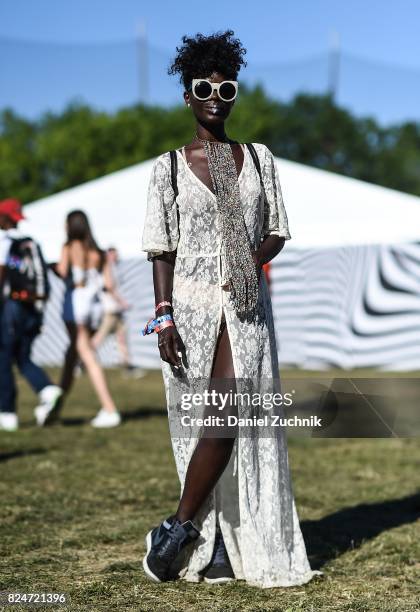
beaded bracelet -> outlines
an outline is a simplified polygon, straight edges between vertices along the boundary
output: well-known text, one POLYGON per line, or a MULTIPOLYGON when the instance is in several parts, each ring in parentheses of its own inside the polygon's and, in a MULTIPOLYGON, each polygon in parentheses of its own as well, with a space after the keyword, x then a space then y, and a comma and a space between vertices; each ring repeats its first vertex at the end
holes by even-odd
POLYGON ((167 301, 163 301, 159 303, 155 306, 155 313, 161 307, 165 306, 169 306, 172 307, 172 306, 171 302, 167 301))
POLYGON ((158 333, 167 327, 171 327, 174 326, 174 322, 171 320, 167 320, 154 328, 154 330, 157 334, 158 333))
POLYGON ((162 324, 168 321, 172 321, 172 315, 168 313, 167 314, 161 315, 161 316, 154 319, 149 319, 144 328, 142 331, 142 335, 147 335, 154 332, 153 331, 162 324))

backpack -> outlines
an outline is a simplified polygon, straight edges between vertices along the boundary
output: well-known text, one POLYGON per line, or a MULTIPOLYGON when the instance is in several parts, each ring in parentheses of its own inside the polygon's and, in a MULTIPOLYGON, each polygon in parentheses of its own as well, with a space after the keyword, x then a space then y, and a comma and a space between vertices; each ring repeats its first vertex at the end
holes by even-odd
POLYGON ((22 238, 13 238, 11 244, 5 265, 6 271, 6 280, 9 287, 9 294, 12 299, 23 300, 47 300, 50 293, 50 284, 48 279, 47 268, 40 246, 30 237, 24 237, 22 238))
MULTIPOLYGON (((176 151, 171 149, 170 153, 171 165, 171 181, 174 192, 176 198, 178 194, 177 179, 177 169, 178 167, 176 151)), ((254 146, 250 143, 245 143, 250 153, 259 176, 262 188, 264 188, 262 179, 260 162, 254 146)))

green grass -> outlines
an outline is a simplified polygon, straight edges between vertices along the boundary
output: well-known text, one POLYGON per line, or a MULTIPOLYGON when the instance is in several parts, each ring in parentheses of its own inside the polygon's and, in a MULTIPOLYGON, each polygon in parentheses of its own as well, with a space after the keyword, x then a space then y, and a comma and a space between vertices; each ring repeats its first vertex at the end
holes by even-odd
MULTIPOLYGON (((420 610, 419 596, 420 550, 419 516, 420 499, 416 492, 420 470, 419 439, 290 439, 289 450, 295 495, 311 565, 325 573, 303 587, 260 590, 240 582, 219 587, 181 582, 158 585, 145 580, 141 565, 145 532, 175 509, 180 491, 169 438, 161 374, 154 371, 141 381, 127 380, 118 372, 109 372, 111 387, 126 418, 122 427, 109 431, 92 430, 87 421, 97 413, 98 405, 85 376, 80 379, 64 410, 62 424, 41 430, 34 427, 32 409, 35 398, 24 383, 20 383, 20 430, 15 433, 0 432, 0 547, 0 589, 35 592, 67 592, 72 600, 67 610, 206 611, 376 611, 387 612, 420 610)), ((28 610, 16 605, 3 610, 28 610)))

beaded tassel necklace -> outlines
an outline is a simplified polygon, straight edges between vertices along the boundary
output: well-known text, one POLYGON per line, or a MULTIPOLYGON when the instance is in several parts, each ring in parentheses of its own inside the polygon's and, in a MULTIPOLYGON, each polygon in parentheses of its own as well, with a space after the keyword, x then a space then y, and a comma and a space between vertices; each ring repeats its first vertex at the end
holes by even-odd
POLYGON ((231 147, 229 142, 210 141, 201 139, 196 134, 196 139, 203 143, 208 162, 209 171, 217 201, 217 206, 220 217, 222 239, 221 243, 231 287, 230 297, 238 316, 255 322, 258 297, 258 281, 255 263, 252 256, 251 246, 246 227, 241 204, 236 166, 231 147))

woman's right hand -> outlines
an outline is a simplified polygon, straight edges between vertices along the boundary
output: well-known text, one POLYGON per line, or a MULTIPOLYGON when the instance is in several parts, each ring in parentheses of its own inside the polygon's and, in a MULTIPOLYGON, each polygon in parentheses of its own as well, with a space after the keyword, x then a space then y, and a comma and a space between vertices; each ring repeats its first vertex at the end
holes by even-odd
POLYGON ((185 350, 184 344, 175 326, 170 326, 165 328, 158 333, 158 345, 160 352, 161 359, 166 362, 167 362, 175 367, 181 367, 182 363, 181 358, 178 354, 179 352, 183 353, 185 350))

